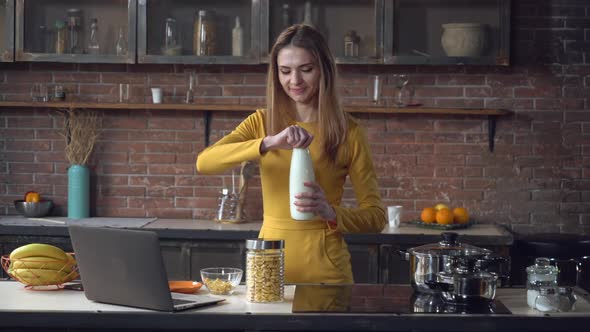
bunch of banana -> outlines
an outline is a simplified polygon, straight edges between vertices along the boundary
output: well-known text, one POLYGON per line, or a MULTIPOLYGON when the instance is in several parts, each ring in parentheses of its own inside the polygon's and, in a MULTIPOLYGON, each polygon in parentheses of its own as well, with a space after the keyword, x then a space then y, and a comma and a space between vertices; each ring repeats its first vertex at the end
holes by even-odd
POLYGON ((32 243, 18 248, 12 251, 10 255, 10 265, 8 271, 14 278, 27 285, 37 286, 40 285, 56 285, 71 281, 79 275, 75 270, 76 262, 72 255, 68 254, 59 248, 48 244, 32 243))

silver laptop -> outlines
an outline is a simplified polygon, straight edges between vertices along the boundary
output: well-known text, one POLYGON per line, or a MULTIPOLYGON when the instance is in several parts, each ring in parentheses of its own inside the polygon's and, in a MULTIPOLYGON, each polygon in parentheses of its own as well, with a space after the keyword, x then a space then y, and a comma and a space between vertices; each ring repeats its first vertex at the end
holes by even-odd
POLYGON ((99 227, 91 227, 70 225, 69 231, 77 262, 85 295, 90 300, 98 302, 165 311, 175 311, 215 304, 225 300, 205 295, 187 296, 170 292, 165 268, 157 235, 153 232, 99 227))

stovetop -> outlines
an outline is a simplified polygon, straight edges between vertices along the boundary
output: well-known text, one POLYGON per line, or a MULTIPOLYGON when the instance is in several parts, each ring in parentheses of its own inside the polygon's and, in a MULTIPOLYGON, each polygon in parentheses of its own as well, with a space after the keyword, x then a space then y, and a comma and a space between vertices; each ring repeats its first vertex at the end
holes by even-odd
POLYGON ((410 285, 364 284, 354 284, 350 285, 297 285, 295 291, 292 310, 293 313, 385 313, 408 314, 433 313, 440 314, 512 314, 499 300, 476 302, 465 304, 460 304, 445 302, 440 295, 416 293, 410 285))

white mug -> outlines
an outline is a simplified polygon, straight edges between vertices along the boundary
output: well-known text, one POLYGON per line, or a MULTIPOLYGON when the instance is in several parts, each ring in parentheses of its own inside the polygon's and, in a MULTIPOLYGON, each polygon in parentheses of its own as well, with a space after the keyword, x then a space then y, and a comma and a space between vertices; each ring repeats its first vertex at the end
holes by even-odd
POLYGON ((153 103, 162 103, 162 89, 160 88, 151 88, 152 94, 153 103))
POLYGON ((403 210, 403 206, 396 205, 398 206, 389 206, 387 207, 388 213, 388 218, 389 226, 393 228, 396 228, 400 226, 402 210, 403 210))

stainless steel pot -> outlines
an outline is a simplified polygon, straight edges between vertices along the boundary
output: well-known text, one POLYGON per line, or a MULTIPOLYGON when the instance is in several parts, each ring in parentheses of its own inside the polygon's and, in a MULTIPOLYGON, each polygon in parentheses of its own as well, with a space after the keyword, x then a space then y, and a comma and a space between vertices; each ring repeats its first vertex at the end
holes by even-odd
POLYGON ((439 282, 429 282, 428 285, 433 289, 440 291, 443 299, 448 302, 457 303, 474 303, 494 300, 499 277, 496 274, 483 271, 472 271, 458 270, 454 272, 441 272, 438 274, 439 278, 439 282))
POLYGON ((438 276, 439 272, 452 272, 454 268, 462 261, 484 261, 486 256, 492 253, 490 250, 466 244, 462 244, 457 241, 458 234, 454 232, 443 232, 441 241, 437 243, 411 248, 406 251, 400 250, 399 252, 402 258, 410 262, 410 278, 412 286, 419 292, 430 293, 437 293, 441 290, 433 289, 426 283, 435 283, 439 281, 438 276))

